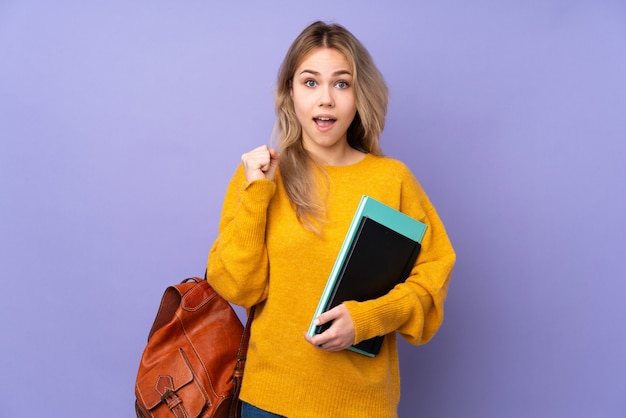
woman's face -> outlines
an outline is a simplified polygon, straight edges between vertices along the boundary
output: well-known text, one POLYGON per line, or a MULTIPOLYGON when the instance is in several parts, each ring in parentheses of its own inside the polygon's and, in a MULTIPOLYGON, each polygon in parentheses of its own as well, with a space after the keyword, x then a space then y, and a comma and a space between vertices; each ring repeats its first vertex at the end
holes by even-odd
POLYGON ((321 160, 331 161, 334 156, 341 155, 349 146, 347 140, 347 130, 356 115, 356 104, 351 67, 343 54, 335 49, 319 47, 313 50, 304 57, 294 74, 291 94, 297 118, 302 127, 303 140, 305 149, 321 160))

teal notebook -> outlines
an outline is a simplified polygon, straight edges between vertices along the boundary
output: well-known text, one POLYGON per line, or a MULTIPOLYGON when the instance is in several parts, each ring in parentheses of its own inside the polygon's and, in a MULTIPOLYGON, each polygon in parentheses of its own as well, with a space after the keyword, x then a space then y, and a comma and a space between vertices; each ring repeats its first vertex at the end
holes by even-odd
MULTIPOLYGON (((383 296, 408 277, 420 251, 422 239, 426 230, 426 225, 368 196, 363 196, 357 209, 330 274, 313 318, 348 300, 365 301, 383 296)), ((380 336, 358 343, 348 349, 372 357, 379 352, 384 336, 380 336)), ((308 333, 310 337, 326 330, 331 325, 315 326, 312 320, 308 333)))

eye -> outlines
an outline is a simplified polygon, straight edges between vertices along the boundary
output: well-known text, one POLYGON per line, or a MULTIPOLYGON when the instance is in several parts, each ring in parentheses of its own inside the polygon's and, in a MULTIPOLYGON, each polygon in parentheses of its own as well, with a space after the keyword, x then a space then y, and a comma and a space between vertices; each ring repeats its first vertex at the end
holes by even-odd
POLYGON ((338 81, 335 86, 341 89, 345 89, 349 87, 349 83, 348 83, 345 81, 338 81))
POLYGON ((304 85, 308 87, 315 87, 317 84, 315 80, 311 79, 307 79, 306 81, 305 79, 304 85))

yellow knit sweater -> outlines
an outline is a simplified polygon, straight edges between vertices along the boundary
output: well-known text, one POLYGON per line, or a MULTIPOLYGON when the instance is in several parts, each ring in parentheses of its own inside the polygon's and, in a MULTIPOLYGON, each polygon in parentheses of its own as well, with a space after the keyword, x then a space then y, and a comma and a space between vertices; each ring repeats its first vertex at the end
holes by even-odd
POLYGON ((455 254, 440 219, 420 185, 406 166, 395 159, 367 155, 362 161, 350 166, 325 166, 329 180, 326 221, 320 237, 301 226, 283 188, 279 172, 274 180, 246 181, 241 165, 228 186, 217 238, 208 257, 208 278, 211 285, 230 302, 248 308, 258 303, 252 328, 241 398, 263 409, 292 418, 356 417, 395 417, 400 394, 399 366, 396 344, 396 331, 413 344, 424 344, 435 334, 443 319, 443 307, 455 254), (362 195, 368 195, 417 219, 428 225, 419 257, 409 279, 381 298, 365 302, 345 302, 355 325, 355 343, 379 335, 387 335, 379 354, 373 359, 351 351, 327 352, 310 345, 303 339, 354 213, 362 195))

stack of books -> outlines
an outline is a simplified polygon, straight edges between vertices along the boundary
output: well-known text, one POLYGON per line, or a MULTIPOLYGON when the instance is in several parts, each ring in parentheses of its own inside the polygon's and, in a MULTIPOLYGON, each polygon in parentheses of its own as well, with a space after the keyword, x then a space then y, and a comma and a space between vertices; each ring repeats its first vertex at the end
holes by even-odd
MULTIPOLYGON (((381 297, 408 278, 420 251, 422 239, 426 230, 425 224, 368 196, 363 196, 353 218, 322 295, 307 334, 311 336, 324 332, 331 324, 316 326, 313 321, 320 315, 345 301, 351 300, 360 302, 381 297)), ((379 352, 385 336, 378 336, 351 346, 350 350, 372 357, 379 352)))

